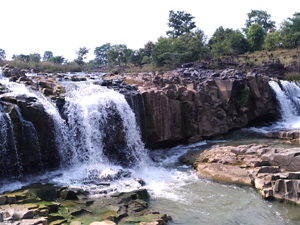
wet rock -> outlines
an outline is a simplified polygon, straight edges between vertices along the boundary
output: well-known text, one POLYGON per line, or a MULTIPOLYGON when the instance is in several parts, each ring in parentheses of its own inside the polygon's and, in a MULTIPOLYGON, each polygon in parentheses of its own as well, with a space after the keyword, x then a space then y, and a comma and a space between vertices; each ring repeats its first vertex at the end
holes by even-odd
POLYGON ((21 77, 26 77, 25 73, 26 73, 25 71, 20 69, 16 67, 9 66, 7 63, 2 69, 4 73, 4 74, 6 77, 10 77, 11 79, 15 81, 21 77))
POLYGON ((40 193, 52 187, 61 192, 72 191, 72 196, 75 192, 77 196, 81 194, 82 190, 70 190, 60 187, 56 187, 49 185, 34 184, 23 189, 2 195, 0 195, 0 199, 6 199, 9 197, 13 197, 19 201, 15 204, 9 204, 6 202, 2 201, 3 203, 0 208, 0 221, 6 221, 12 223, 19 222, 23 224, 34 224, 35 222, 38 224, 64 224, 67 222, 74 225, 82 223, 78 221, 90 221, 91 216, 105 221, 94 221, 98 223, 113 224, 126 224, 134 221, 152 223, 166 224, 171 218, 164 214, 160 214, 156 212, 152 213, 148 207, 149 197, 148 192, 144 189, 127 192, 116 193, 109 197, 101 199, 88 199, 67 200, 58 198, 54 201, 45 201, 45 199, 51 199, 43 194, 40 194, 44 197, 38 202, 33 204, 23 203, 27 200, 37 198, 36 193, 40 193))
POLYGON ((60 95, 65 93, 65 91, 61 84, 54 78, 48 77, 39 77, 35 79, 38 84, 42 89, 43 94, 47 96, 60 96, 60 95))
POLYGON ((267 137, 272 138, 284 139, 287 140, 294 142, 295 141, 300 141, 300 130, 294 129, 290 130, 286 130, 282 131, 270 132, 264 135, 267 137))
POLYGON ((300 180, 300 175, 298 171, 300 171, 300 148, 283 149, 281 148, 273 148, 266 145, 259 145, 253 144, 251 145, 242 145, 237 147, 231 146, 217 146, 200 154, 200 155, 193 164, 199 175, 206 178, 228 182, 239 183, 255 186, 260 192, 264 198, 269 199, 275 198, 276 199, 289 201, 299 204, 300 202, 300 198, 298 195, 300 180))
POLYGON ((0 104, 9 116, 11 121, 7 121, 7 133, 9 134, 7 140, 9 144, 5 152, 5 155, 0 156, 6 158, 5 162, 0 164, 0 177, 18 177, 22 169, 24 174, 42 171, 44 169, 58 168, 59 163, 58 152, 54 142, 53 143, 54 138, 53 121, 42 104, 38 102, 36 98, 22 95, 24 96, 3 96, 1 99, 0 104), (18 160, 15 159, 17 152, 18 160))
POLYGON ((145 186, 146 184, 146 182, 142 179, 135 179, 141 186, 145 186))
POLYGON ((80 225, 83 224, 79 221, 73 221, 69 224, 72 225, 80 225))
POLYGON ((94 222, 89 225, 115 225, 117 224, 112 221, 106 220, 105 221, 99 222, 94 222))
POLYGON ((85 81, 88 79, 86 77, 74 76, 72 76, 71 79, 71 81, 75 81, 76 82, 81 81, 85 81))

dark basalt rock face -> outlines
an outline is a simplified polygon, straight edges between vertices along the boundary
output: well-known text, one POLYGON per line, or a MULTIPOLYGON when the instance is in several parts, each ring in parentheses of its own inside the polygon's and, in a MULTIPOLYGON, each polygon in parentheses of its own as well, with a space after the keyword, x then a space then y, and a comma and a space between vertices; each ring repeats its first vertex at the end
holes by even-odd
POLYGON ((0 106, 3 112, 8 113, 9 119, 7 116, 5 123, 7 130, 8 136, 6 140, 8 145, 2 146, 1 153, 1 177, 15 177, 22 176, 22 174, 41 172, 46 169, 51 169, 58 168, 60 160, 58 152, 55 145, 53 122, 50 116, 46 112, 42 104, 38 103, 35 98, 22 96, 17 97, 9 96, 3 96, 0 101, 0 106))
POLYGON ((277 119, 277 115, 275 96, 268 83, 269 77, 253 73, 243 74, 238 71, 233 69, 229 69, 217 71, 206 69, 205 65, 196 65, 190 64, 171 72, 131 74, 125 78, 125 83, 135 83, 138 94, 125 94, 129 103, 135 111, 138 120, 140 124, 142 136, 146 146, 152 148, 170 146, 180 143, 196 142, 204 138, 209 138, 226 133, 231 129, 243 127, 253 120, 277 119))

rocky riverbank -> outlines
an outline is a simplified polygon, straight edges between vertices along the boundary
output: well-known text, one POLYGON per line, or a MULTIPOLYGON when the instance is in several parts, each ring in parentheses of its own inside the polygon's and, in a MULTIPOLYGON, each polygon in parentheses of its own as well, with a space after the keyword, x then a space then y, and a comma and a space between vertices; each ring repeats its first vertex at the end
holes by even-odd
POLYGON ((295 203, 300 204, 300 199, 299 195, 300 191, 300 148, 295 148, 287 149, 270 147, 266 145, 261 145, 251 144, 253 145, 229 146, 216 146, 211 149, 204 151, 196 160, 193 165, 199 175, 202 177, 219 181, 244 184, 254 186, 262 195, 266 199, 273 199, 283 200, 295 203))
POLYGON ((150 211, 148 207, 150 196, 146 190, 142 189, 130 192, 123 192, 105 196, 97 199, 91 199, 86 192, 80 189, 70 189, 66 187, 59 187, 49 184, 45 185, 39 184, 35 184, 15 191, 3 193, 0 197, 0 223, 19 225, 25 225, 34 224, 47 225, 49 224, 54 225, 65 224, 78 225, 82 224, 101 225, 128 224, 151 225, 165 225, 172 218, 166 215, 156 212, 150 211))

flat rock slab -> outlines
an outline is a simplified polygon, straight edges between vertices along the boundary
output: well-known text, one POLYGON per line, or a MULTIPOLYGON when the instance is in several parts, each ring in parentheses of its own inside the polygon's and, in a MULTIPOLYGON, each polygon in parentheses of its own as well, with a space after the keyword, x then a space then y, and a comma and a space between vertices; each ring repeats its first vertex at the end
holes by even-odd
POLYGON ((291 148, 287 149, 270 147, 266 145, 259 145, 253 144, 251 145, 229 146, 216 146, 211 149, 204 151, 196 160, 193 165, 199 175, 202 177, 220 181, 245 184, 255 186, 260 192, 264 198, 269 199, 275 198, 276 199, 285 200, 299 204, 300 204, 300 197, 298 193, 300 193, 300 148, 291 148))

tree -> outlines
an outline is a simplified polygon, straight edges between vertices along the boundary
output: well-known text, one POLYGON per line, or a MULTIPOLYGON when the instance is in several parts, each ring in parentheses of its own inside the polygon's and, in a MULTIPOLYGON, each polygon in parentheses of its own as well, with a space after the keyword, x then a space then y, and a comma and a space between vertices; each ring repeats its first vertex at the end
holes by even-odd
POLYGON ((246 34, 248 30, 253 24, 257 24, 261 25, 265 32, 268 32, 271 28, 275 28, 275 22, 271 20, 270 21, 271 15, 266 12, 267 11, 257 10, 251 10, 251 12, 247 14, 248 18, 245 24, 246 28, 243 28, 243 29, 246 34))
POLYGON ((12 59, 26 62, 29 62, 29 55, 19 54, 21 55, 14 55, 13 54, 12 59))
POLYGON ((108 62, 107 55, 108 51, 111 47, 111 44, 109 43, 107 43, 100 46, 101 47, 96 47, 94 51, 94 53, 96 57, 95 58, 95 62, 98 64, 107 64, 108 62))
POLYGON ((281 47, 282 44, 280 36, 280 32, 276 31, 268 33, 267 34, 264 41, 263 48, 264 49, 268 51, 272 51, 277 49, 277 48, 281 47))
POLYGON ((141 66, 143 63, 143 59, 145 55, 145 52, 143 48, 139 48, 141 49, 134 51, 130 58, 130 62, 135 65, 137 66, 141 66))
POLYGON ((65 60, 63 56, 55 56, 50 58, 46 61, 48 61, 51 62, 55 64, 62 64, 64 61, 65 60))
POLYGON ((296 47, 300 45, 300 13, 294 13, 293 17, 291 18, 289 18, 282 23, 281 27, 280 36, 284 47, 291 48, 296 47))
POLYGON ((247 41, 243 35, 239 30, 235 30, 227 28, 225 30, 222 26, 218 27, 209 41, 209 45, 213 53, 217 55, 224 55, 241 54, 245 53, 248 49, 247 41))
POLYGON ((43 61, 46 61, 52 57, 53 57, 53 53, 50 51, 45 51, 43 57, 43 61))
POLYGON ((29 56, 29 61, 34 62, 40 62, 41 58, 40 54, 38 53, 31 53, 29 56))
POLYGON ((196 28, 195 22, 191 21, 195 18, 192 15, 183 11, 177 11, 176 13, 172 10, 170 10, 169 13, 169 21, 168 26, 173 29, 166 32, 166 33, 168 36, 176 38, 186 33, 192 32, 193 29, 196 28))
POLYGON ((261 25, 257 24, 253 24, 248 30, 246 34, 248 42, 250 46, 251 51, 254 51, 261 50, 262 46, 263 45, 266 34, 265 30, 263 29, 261 25))
POLYGON ((153 50, 154 50, 155 46, 155 45, 152 41, 148 41, 144 46, 144 55, 149 57, 150 58, 151 58, 153 50))
POLYGON ((7 59, 6 58, 6 55, 5 50, 1 49, 0 49, 0 61, 3 60, 7 59))
POLYGON ((170 38, 160 37, 155 45, 152 55, 152 59, 156 66, 166 66, 172 68, 178 66, 183 63, 188 62, 199 60, 208 50, 205 44, 206 37, 201 29, 191 33, 187 33, 177 38, 169 37, 170 38))
POLYGON ((83 60, 87 58, 86 56, 89 52, 90 49, 85 48, 87 47, 83 47, 81 48, 80 48, 77 50, 76 51, 77 58, 74 61, 79 65, 85 64, 84 63, 84 61, 83 60))
POLYGON ((128 47, 124 44, 117 44, 119 45, 114 45, 109 49, 107 54, 108 58, 108 62, 112 64, 122 66, 120 65, 124 64, 128 63, 130 55, 133 53, 133 50, 126 48, 128 47))

